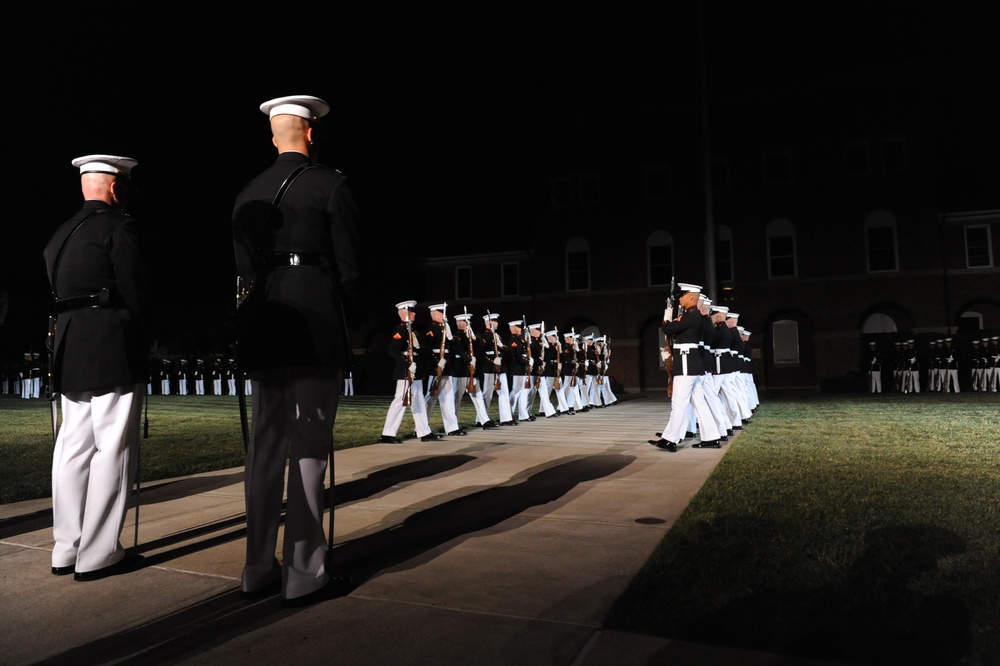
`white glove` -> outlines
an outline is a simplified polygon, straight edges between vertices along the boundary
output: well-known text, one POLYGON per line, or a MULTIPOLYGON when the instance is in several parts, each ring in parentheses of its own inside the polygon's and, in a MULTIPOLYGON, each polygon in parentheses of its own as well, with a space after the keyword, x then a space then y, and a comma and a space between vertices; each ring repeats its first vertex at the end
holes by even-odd
POLYGON ((673 306, 668 306, 664 311, 663 321, 668 322, 672 321, 673 317, 673 306))
POLYGON ((589 359, 586 359, 584 363, 584 365, 585 369, 590 367, 589 366, 590 362, 589 359))
POLYGON ((533 368, 534 366, 534 359, 533 357, 528 359, 529 364, 529 368, 533 368))
POLYGON ((493 362, 495 366, 495 367, 499 369, 502 363, 502 359, 498 357, 496 357, 493 362))
POLYGON ((415 375, 417 367, 417 363, 411 363, 408 367, 408 371, 411 375, 415 375))
POLYGON ((610 365, 610 360, 606 360, 604 364, 604 368, 607 369, 610 365))
POLYGON ((661 351, 661 356, 664 361, 668 360, 669 359, 671 355, 669 351, 665 349, 664 349, 662 350, 661 351))
POLYGON ((470 367, 475 368, 476 366, 476 357, 471 357, 470 360, 470 367))
POLYGON ((445 368, 447 361, 446 359, 440 359, 437 364, 438 368, 442 369, 443 370, 445 368))

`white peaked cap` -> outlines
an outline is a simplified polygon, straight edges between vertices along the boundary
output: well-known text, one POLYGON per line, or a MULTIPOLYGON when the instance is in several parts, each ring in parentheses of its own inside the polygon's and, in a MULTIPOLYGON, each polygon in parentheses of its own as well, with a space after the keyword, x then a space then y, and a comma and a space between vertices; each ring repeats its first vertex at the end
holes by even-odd
POLYGON ((464 313, 464 314, 455 315, 454 318, 457 321, 468 321, 472 318, 471 314, 464 313))
POLYGON ((701 286, 687 283, 678 283, 678 287, 682 292, 690 292, 701 293, 701 286))
POLYGON ((497 320, 499 316, 498 313, 490 313, 492 314, 483 315, 483 317, 482 317, 484 321, 497 320))
POLYGON ((554 329, 545 332, 545 336, 557 336, 558 334, 558 330, 554 329))
POLYGON ((447 307, 447 303, 442 303, 438 304, 432 305, 427 308, 432 311, 438 311, 445 312, 447 307))
POLYGON ((411 309, 416 306, 417 301, 413 300, 408 300, 396 304, 396 310, 407 309, 411 309))
POLYGON ((515 326, 522 327, 523 325, 523 320, 517 319, 519 320, 513 320, 508 322, 508 326, 515 326))
POLYGON ((301 117, 311 121, 316 121, 327 114, 330 109, 329 105, 323 100, 317 97, 302 95, 275 98, 260 105, 260 110, 271 118, 277 115, 289 114, 301 117))
POLYGON ((76 158, 71 161, 72 166, 79 168, 81 174, 94 172, 114 174, 115 175, 123 175, 127 177, 131 176, 131 169, 137 165, 138 161, 132 158, 105 154, 94 154, 76 158))

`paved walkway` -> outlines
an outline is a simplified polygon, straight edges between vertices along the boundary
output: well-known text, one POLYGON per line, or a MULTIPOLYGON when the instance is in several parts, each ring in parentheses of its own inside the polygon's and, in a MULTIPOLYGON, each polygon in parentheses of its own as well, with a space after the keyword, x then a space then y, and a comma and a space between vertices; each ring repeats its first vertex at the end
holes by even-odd
MULTIPOLYGON (((609 664, 805 664, 813 662, 601 630, 606 614, 728 449, 682 449, 674 454, 646 443, 665 424, 670 408, 665 396, 633 399, 600 410, 452 437, 436 443, 377 444, 335 453, 334 567, 353 576, 356 586, 345 595, 302 608, 283 608, 278 595, 249 603, 237 594, 245 549, 242 468, 151 483, 142 488, 138 542, 145 566, 131 573, 86 583, 50 575, 51 513, 49 499, 0 505, 0 664, 330 664, 492 664, 594 666, 609 664)), ((122 541, 131 545, 135 526, 131 514, 122 541)))

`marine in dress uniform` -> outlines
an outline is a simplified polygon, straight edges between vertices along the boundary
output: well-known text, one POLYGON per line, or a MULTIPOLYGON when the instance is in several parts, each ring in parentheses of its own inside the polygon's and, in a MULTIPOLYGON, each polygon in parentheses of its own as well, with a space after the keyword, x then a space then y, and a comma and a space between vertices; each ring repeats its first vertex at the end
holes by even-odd
POLYGON ((58 228, 42 253, 55 299, 56 324, 54 344, 53 390, 61 395, 62 419, 53 454, 52 477, 53 536, 52 569, 53 574, 75 573, 76 580, 89 580, 129 569, 139 557, 127 557, 120 540, 137 467, 141 410, 153 339, 148 312, 148 281, 137 222, 124 213, 133 168, 138 164, 133 158, 109 155, 88 155, 71 161, 79 169, 84 202, 81 210, 58 228))
POLYGON ((413 417, 417 436, 426 442, 441 440, 440 436, 432 432, 428 422, 424 386, 426 378, 426 365, 421 357, 424 353, 413 325, 416 315, 414 308, 417 301, 410 300, 397 303, 396 307, 400 322, 393 330, 387 350, 394 362, 393 377, 395 381, 395 391, 384 421, 380 443, 400 443, 404 440, 396 436, 407 408, 413 417))
POLYGON ((426 350, 427 356, 429 384, 427 388, 426 397, 428 417, 432 414, 435 406, 440 404, 441 413, 445 434, 449 436, 464 436, 468 432, 459 425, 455 408, 455 401, 451 379, 448 349, 454 338, 446 316, 447 303, 440 303, 428 307, 432 321, 425 333, 421 344, 426 350))
POLYGON ((299 95, 271 99, 259 107, 269 119, 273 145, 279 153, 272 164, 244 185, 235 200, 232 217, 235 261, 238 274, 244 285, 253 281, 259 307, 237 324, 238 363, 252 381, 252 425, 245 462, 247 529, 246 559, 241 586, 244 595, 260 594, 279 583, 285 600, 306 602, 332 579, 326 565, 327 545, 324 530, 325 483, 343 375, 350 358, 349 323, 357 310, 361 255, 357 208, 346 177, 340 171, 318 164, 318 150, 325 141, 321 119, 329 112, 329 105, 318 97, 299 95), (286 515, 280 565, 275 555, 287 466, 288 473, 286 515), (277 193, 285 191, 277 210, 272 209, 277 193))
POLYGON ((528 341, 524 334, 525 321, 519 319, 507 322, 510 333, 505 346, 505 355, 508 379, 510 384, 510 402, 515 424, 523 420, 535 420, 528 412, 528 398, 530 394, 530 387, 525 384, 530 381, 530 373, 534 363, 534 359, 528 359, 528 341))
POLYGON ((702 335, 702 315, 698 308, 698 296, 702 290, 700 286, 681 282, 678 286, 681 292, 679 304, 682 311, 675 321, 664 321, 661 330, 667 337, 673 337, 672 352, 675 356, 670 416, 659 440, 649 440, 651 444, 668 451, 676 452, 678 443, 684 438, 688 425, 688 405, 694 405, 700 429, 701 440, 695 444, 696 448, 721 446, 719 439, 721 435, 703 393, 702 377, 704 373, 704 358, 699 348, 702 335))
POLYGON ((583 406, 577 386, 576 377, 576 365, 575 334, 572 330, 563 334, 563 340, 560 351, 560 382, 561 386, 559 390, 563 394, 562 404, 566 405, 567 413, 575 415, 577 409, 583 406))
POLYGON ((493 395, 497 396, 498 410, 498 425, 503 426, 511 426, 516 424, 513 418, 508 380, 508 368, 506 364, 505 348, 506 344, 497 331, 499 325, 498 321, 499 313, 490 313, 483 316, 485 330, 481 337, 482 343, 479 349, 480 358, 479 367, 483 372, 482 379, 483 397, 484 405, 489 413, 493 395))
POLYGON ((188 395, 187 377, 188 373, 188 360, 183 358, 179 362, 179 367, 177 372, 178 394, 182 396, 188 395))
POLYGON ((456 416, 463 397, 467 395, 472 403, 476 413, 476 425, 488 429, 498 425, 488 415, 483 398, 483 392, 476 372, 477 362, 477 347, 481 346, 481 341, 471 329, 472 314, 465 313, 455 316, 456 326, 450 348, 450 378, 455 405, 456 416))
POLYGON ((877 343, 870 340, 867 363, 868 385, 868 392, 873 394, 882 392, 881 376, 882 368, 882 361, 877 349, 877 343))
MULTIPOLYGON (((558 361, 554 346, 549 345, 547 337, 543 337, 542 323, 529 326, 529 333, 533 347, 533 356, 536 360, 533 385, 535 395, 539 400, 542 411, 538 414, 548 418, 560 416, 555 407, 551 402, 550 395, 558 361)), ((529 404, 529 414, 533 408, 533 404, 529 404)))

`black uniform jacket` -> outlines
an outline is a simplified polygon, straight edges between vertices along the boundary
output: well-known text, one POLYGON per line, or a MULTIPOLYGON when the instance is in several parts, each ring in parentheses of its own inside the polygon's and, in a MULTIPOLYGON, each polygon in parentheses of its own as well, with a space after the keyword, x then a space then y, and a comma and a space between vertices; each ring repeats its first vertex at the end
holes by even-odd
POLYGON ((357 306, 359 283, 359 234, 356 205, 343 173, 327 167, 311 168, 301 173, 287 190, 268 227, 270 231, 261 240, 261 231, 276 194, 288 175, 299 166, 310 162, 306 155, 294 151, 281 153, 272 166, 247 183, 236 198, 232 221, 237 274, 246 280, 253 275, 254 250, 260 238, 261 254, 274 267, 267 272, 263 285, 264 299, 257 316, 239 324, 238 337, 241 368, 246 371, 277 367, 300 366, 330 368, 345 368, 350 360, 349 320, 357 306), (289 253, 299 254, 304 258, 299 265, 290 266, 286 258, 289 253))
POLYGON ((673 336, 674 354, 673 370, 676 375, 682 373, 684 366, 681 356, 681 352, 676 349, 678 345, 692 344, 697 345, 690 349, 687 355, 687 370, 686 375, 702 375, 705 371, 705 367, 702 353, 697 346, 702 337, 702 324, 704 317, 696 307, 684 311, 678 320, 666 323, 661 326, 663 333, 668 336, 673 336))
POLYGON ((57 300, 100 293, 102 289, 107 289, 104 306, 98 307, 82 307, 58 314, 54 346, 53 390, 62 393, 84 391, 100 393, 120 387, 146 383, 149 377, 149 358, 153 335, 146 315, 149 290, 148 280, 135 221, 101 201, 91 200, 85 202, 81 210, 58 228, 43 252, 48 277, 57 300), (81 220, 92 213, 90 217, 74 232, 81 220), (55 265, 61 249, 62 253, 57 269, 55 265))
MULTIPOLYGON (((393 374, 392 378, 395 380, 406 379, 411 357, 416 366, 412 380, 423 380, 426 376, 424 365, 421 354, 422 348, 411 349, 408 340, 406 324, 400 322, 391 335, 387 351, 394 361, 393 374)), ((414 336, 418 335, 414 331, 414 336)))

